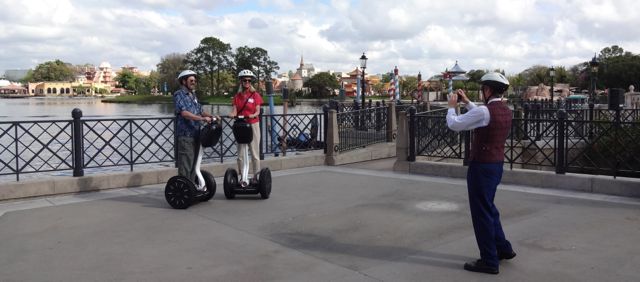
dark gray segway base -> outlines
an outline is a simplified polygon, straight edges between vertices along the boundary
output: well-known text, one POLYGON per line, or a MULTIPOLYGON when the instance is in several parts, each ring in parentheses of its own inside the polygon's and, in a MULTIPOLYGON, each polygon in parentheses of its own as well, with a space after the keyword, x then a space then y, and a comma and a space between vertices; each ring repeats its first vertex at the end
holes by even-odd
MULTIPOLYGON (((205 202, 213 198, 216 191, 216 184, 214 176, 206 171, 200 170, 204 183, 204 191, 197 190, 199 180, 197 177, 195 183, 186 177, 180 176, 175 176, 169 179, 165 187, 165 199, 174 209, 185 209, 198 201, 205 202)), ((219 142, 222 131, 218 123, 209 123, 201 130, 200 143, 202 147, 209 147, 214 146, 219 142)), ((201 159, 199 159, 197 164, 193 164, 197 170, 201 159)), ((202 152, 199 152, 198 158, 202 158, 202 152)))
POLYGON ((198 184, 191 181, 185 177, 181 176, 175 176, 169 179, 165 187, 165 198, 170 205, 172 207, 176 209, 185 209, 198 201, 203 202, 209 201, 215 194, 216 190, 216 183, 214 177, 208 171, 200 170, 205 182, 205 191, 200 191, 196 188, 198 184))
POLYGON ((176 209, 186 209, 193 203, 195 195, 197 191, 194 183, 185 177, 181 176, 175 176, 170 178, 165 187, 165 198, 170 205, 172 207, 176 209))
POLYGON ((271 174, 269 168, 265 168, 261 170, 258 175, 258 183, 250 184, 244 187, 241 186, 238 179, 238 175, 235 169, 228 168, 225 173, 223 186, 224 190, 225 197, 228 199, 234 199, 236 195, 253 195, 260 194, 262 199, 267 199, 270 197, 271 189, 271 174))
POLYGON ((270 197, 271 189, 271 173, 269 168, 265 168, 260 171, 259 181, 258 184, 258 189, 262 199, 267 199, 270 197))

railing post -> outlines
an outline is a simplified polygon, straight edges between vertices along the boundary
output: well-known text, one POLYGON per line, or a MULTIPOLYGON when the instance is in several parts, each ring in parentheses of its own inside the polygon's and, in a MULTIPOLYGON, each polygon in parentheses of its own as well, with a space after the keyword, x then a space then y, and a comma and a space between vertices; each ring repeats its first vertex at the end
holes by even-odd
MULTIPOLYGON (((613 140, 620 140, 619 135, 621 131, 621 107, 618 105, 616 105, 615 112, 615 117, 613 135, 613 140)), ((614 179, 617 178, 618 172, 619 172, 620 162, 620 158, 621 160, 620 154, 615 153, 614 155, 615 161, 613 171, 613 175, 614 179)), ((614 89, 610 89, 610 91, 620 90, 620 94, 618 95, 623 95, 623 90, 618 88, 612 88, 614 89)))
POLYGON ((325 104, 322 106, 323 114, 323 136, 325 141, 324 144, 324 154, 327 154, 327 144, 328 140, 327 136, 328 132, 328 119, 329 105, 325 104))
POLYGON ((592 140, 593 138, 593 130, 594 112, 594 108, 595 106, 592 100, 589 103, 589 111, 588 118, 589 120, 588 125, 589 123, 588 136, 589 140, 592 140))
POLYGON ((520 126, 523 124, 523 110, 520 108, 516 108, 514 111, 514 128, 517 129, 513 131, 514 136, 511 138, 515 138, 517 140, 522 140, 523 138, 522 132, 519 130, 523 127, 520 126))
POLYGON ((541 112, 542 114, 541 108, 541 104, 537 102, 533 105, 535 106, 535 116, 537 120, 536 121, 536 136, 535 141, 537 141, 541 140, 541 112))
MULTIPOLYGON (((259 127, 260 136, 263 136, 262 131, 263 133, 263 117, 264 111, 261 107, 258 119, 259 117, 259 123, 258 121, 259 127)), ((261 137, 261 139, 259 143, 259 156, 260 160, 264 160, 264 155, 263 140, 267 140, 261 137)), ((266 142, 265 145, 266 147, 266 142)))
MULTIPOLYGON (((173 120, 173 134, 174 144, 173 149, 174 153, 173 157, 174 161, 174 168, 178 168, 178 142, 177 129, 177 125, 178 119, 176 115, 174 115, 173 120)), ((222 143, 224 142, 219 142, 222 143)))
POLYGON ((412 105, 409 109, 409 152, 407 160, 413 163, 416 159, 416 108, 412 105))
MULTIPOLYGON (((364 123, 361 119, 361 115, 362 114, 358 113, 354 115, 355 122, 354 123, 355 127, 357 130, 361 130, 363 127, 363 123, 364 123)), ((357 111, 360 110, 360 104, 355 100, 354 99, 353 111, 357 111)), ((363 104, 362 106, 364 106, 363 104)))
POLYGON ((558 135, 557 133, 558 138, 556 148, 556 174, 565 174, 566 170, 565 157, 565 128, 567 117, 567 113, 563 108, 558 111, 558 127, 557 125, 558 135))
POLYGON ((327 152, 325 161, 327 165, 336 165, 336 158, 339 153, 339 131, 337 119, 337 113, 334 109, 330 109, 328 112, 327 138, 326 141, 327 152))
MULTIPOLYGON (((396 107, 395 103, 389 103, 387 108, 386 106, 387 111, 386 130, 387 132, 386 137, 386 141, 389 142, 393 142, 396 140, 398 132, 398 124, 396 121, 396 107)), ((405 121, 406 123, 406 119, 405 117, 405 121)))
MULTIPOLYGON (((398 121, 397 133, 396 144, 396 155, 397 161, 403 162, 408 160, 408 123, 407 112, 403 111, 399 112, 398 121)), ((389 103, 390 107, 394 103, 389 103)))
POLYGON ((529 137, 529 123, 530 123, 529 119, 531 114, 530 111, 530 105, 529 103, 525 103, 523 106, 524 116, 524 120, 523 131, 524 129, 523 139, 528 139, 529 137))
POLYGON ((83 168, 84 164, 83 159, 84 152, 83 143, 83 130, 81 118, 82 116, 82 112, 79 108, 75 108, 72 110, 73 124, 72 136, 73 144, 72 150, 73 160, 73 176, 76 177, 84 176, 84 172, 83 168))
POLYGON ((376 104, 375 113, 375 128, 376 132, 379 132, 381 130, 382 126, 382 115, 380 107, 380 101, 376 101, 375 106, 376 104))

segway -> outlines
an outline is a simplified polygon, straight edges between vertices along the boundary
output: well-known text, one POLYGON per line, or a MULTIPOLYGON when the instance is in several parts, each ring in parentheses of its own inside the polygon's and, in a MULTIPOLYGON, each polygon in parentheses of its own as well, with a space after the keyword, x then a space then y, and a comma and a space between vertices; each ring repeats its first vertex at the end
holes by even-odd
POLYGON ((204 126, 201 131, 199 141, 200 145, 196 162, 194 165, 197 178, 195 183, 186 177, 180 175, 171 177, 168 181, 165 187, 165 199, 174 209, 185 209, 198 201, 203 202, 209 201, 214 195, 216 191, 216 183, 213 175, 206 171, 200 169, 204 147, 214 147, 218 142, 222 134, 222 128, 218 123, 213 122, 204 126))
MULTIPOLYGON (((262 199, 267 199, 270 197, 271 189, 271 173, 268 167, 260 170, 254 177, 257 177, 257 182, 251 183, 248 179, 249 161, 248 146, 242 146, 244 147, 238 154, 243 154, 245 161, 242 168, 242 174, 240 179, 238 179, 238 174, 235 169, 231 168, 227 169, 225 173, 223 186, 225 197, 228 199, 234 199, 236 195, 260 194, 262 199)), ((247 123, 243 116, 238 116, 235 121, 232 127, 233 134, 238 144, 250 144, 253 138, 253 134, 251 124, 247 123)))

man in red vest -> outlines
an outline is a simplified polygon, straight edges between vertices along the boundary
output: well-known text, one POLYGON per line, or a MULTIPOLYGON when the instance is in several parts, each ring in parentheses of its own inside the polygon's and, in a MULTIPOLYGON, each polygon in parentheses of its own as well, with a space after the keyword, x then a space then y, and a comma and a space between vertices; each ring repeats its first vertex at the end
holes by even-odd
POLYGON ((480 259, 464 264, 464 270, 494 274, 499 274, 499 260, 515 258, 516 254, 510 243, 505 237, 501 224, 498 210, 494 203, 497 187, 501 180, 503 172, 504 152, 504 145, 512 124, 512 112, 502 100, 501 95, 509 88, 509 82, 502 74, 495 72, 485 74, 481 79, 481 89, 484 105, 477 106, 467 98, 464 92, 460 89, 448 98, 448 112, 446 117, 448 127, 454 131, 473 130, 470 159, 467 175, 467 183, 471 215, 476 239, 480 252, 480 259), (458 100, 458 95, 469 111, 462 115, 457 115, 455 110, 458 100))

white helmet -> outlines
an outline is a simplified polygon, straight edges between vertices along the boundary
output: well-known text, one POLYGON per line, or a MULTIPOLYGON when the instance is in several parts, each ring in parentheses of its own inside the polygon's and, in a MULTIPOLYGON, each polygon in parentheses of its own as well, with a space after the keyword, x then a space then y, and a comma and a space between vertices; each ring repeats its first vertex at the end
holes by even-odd
POLYGON ((178 75, 177 80, 179 81, 183 78, 190 76, 197 76, 197 73, 191 70, 184 70, 178 75))
POLYGON ((482 84, 491 87, 496 92, 498 93, 495 94, 501 94, 505 92, 508 88, 509 86, 509 82, 507 78, 502 74, 497 72, 492 72, 486 74, 482 76, 481 81, 482 84))
POLYGON ((251 77, 253 79, 257 78, 256 77, 253 72, 247 69, 243 70, 241 70, 238 74, 238 78, 247 77, 251 77))

